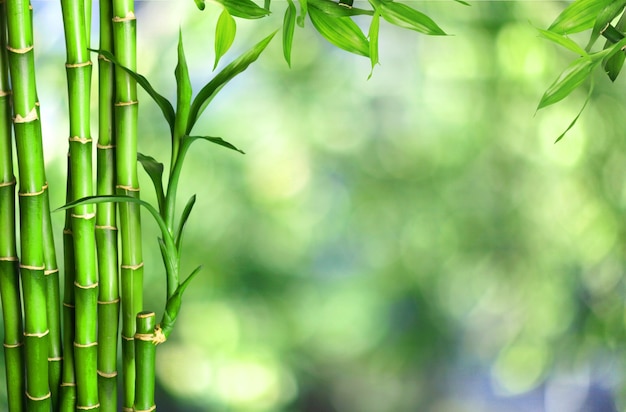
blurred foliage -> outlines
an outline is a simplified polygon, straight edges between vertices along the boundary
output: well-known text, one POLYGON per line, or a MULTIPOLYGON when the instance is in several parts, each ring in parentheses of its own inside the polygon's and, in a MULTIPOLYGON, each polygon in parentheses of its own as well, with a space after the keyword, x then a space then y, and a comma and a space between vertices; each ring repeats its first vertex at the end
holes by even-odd
MULTIPOLYGON (((205 267, 190 289, 175 332, 157 353, 159 382, 163 390, 158 408, 169 411, 296 412, 371 412, 612 411, 624 402, 624 308, 626 139, 622 77, 613 84, 599 73, 590 103, 564 142, 552 144, 584 103, 586 91, 576 91, 560 103, 533 114, 542 95, 571 57, 540 37, 536 27, 547 28, 565 5, 557 2, 475 2, 470 8, 449 2, 427 2, 420 8, 454 36, 432 38, 381 25, 380 66, 369 81, 370 60, 335 50, 310 28, 296 31, 290 69, 285 65, 280 41, 275 41, 252 68, 223 91, 197 127, 230 141, 248 154, 241 156, 214 145, 199 146, 190 154, 182 177, 181 200, 197 193, 198 199, 185 240, 183 274, 200 264, 205 267)), ((210 79, 214 29, 220 10, 197 12, 193 3, 172 12, 168 2, 141 2, 138 7, 140 68, 161 91, 170 87, 175 65, 178 22, 182 25, 192 79, 210 79)), ((165 160, 169 141, 167 124, 158 118, 158 108, 144 95, 141 104, 140 151, 165 160)), ((157 228, 146 222, 146 306, 162 307, 166 288, 156 241, 157 228)), ((262 22, 238 22, 237 37, 227 55, 235 56, 283 22, 278 14, 262 22)), ((64 103, 58 94, 60 78, 53 77, 40 92, 44 122, 63 118, 64 103)), ((50 182, 63 173, 65 147, 49 142, 50 182)), ((62 52, 39 48, 40 68, 57 59, 62 68, 62 52)), ((63 204, 63 187, 51 187, 53 204, 63 204)), ((143 197, 154 201, 148 176, 143 176, 143 197)), ((64 142, 63 133, 49 129, 47 139, 64 142)))

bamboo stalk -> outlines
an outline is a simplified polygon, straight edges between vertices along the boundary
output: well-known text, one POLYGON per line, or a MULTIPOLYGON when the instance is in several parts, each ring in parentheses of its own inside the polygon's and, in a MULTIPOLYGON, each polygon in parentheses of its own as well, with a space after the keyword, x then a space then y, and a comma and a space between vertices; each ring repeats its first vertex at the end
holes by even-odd
POLYGON ((18 259, 16 249, 15 204, 15 190, 16 182, 13 170, 11 122, 10 88, 8 76, 6 25, 6 6, 4 2, 0 4, 0 227, 2 231, 0 238, 0 290, 4 323, 4 343, 5 369, 7 386, 8 408, 9 412, 24 412, 25 402, 24 395, 25 391, 23 341, 23 333, 19 279, 18 259))
POLYGON ((155 387, 155 367, 156 345, 153 343, 154 337, 156 318, 154 312, 140 312, 137 316, 136 324, 135 345, 137 366, 135 400, 134 409, 137 412, 147 412, 156 410, 156 406, 154 401, 155 387))
MULTIPOLYGON (((119 296, 116 212, 116 204, 108 203, 97 204, 96 233, 100 282, 98 308, 98 339, 99 343, 98 352, 99 395, 102 412, 115 412, 117 408, 117 359, 120 300, 119 296)), ((114 67, 110 61, 99 58, 99 128, 97 166, 97 195, 115 195, 115 150, 114 119, 114 67)), ((100 50, 113 51, 112 22, 112 5, 110 1, 100 0, 100 50)))
MULTIPOLYGON (((135 365, 134 338, 136 328, 135 321, 136 316, 143 308, 143 263, 139 205, 130 203, 120 203, 119 207, 120 217, 119 225, 121 237, 121 284, 122 306, 122 365, 124 390, 122 405, 125 410, 131 410, 134 403, 135 365)), ((116 185, 118 194, 139 197, 139 187, 137 173, 137 84, 128 74, 117 66, 115 72, 116 94, 115 100, 116 136, 116 185)), ((113 0, 113 31, 115 56, 122 65, 132 70, 136 71, 136 23, 133 0, 113 0)))
MULTIPOLYGON (((73 208, 71 225, 74 238, 75 280, 75 330, 74 349, 77 389, 77 401, 76 408, 92 410, 99 406, 97 368, 97 319, 98 279, 96 265, 95 240, 95 207, 91 205, 84 205, 73 208)), ((71 194, 72 200, 93 195, 92 168, 92 142, 90 134, 90 88, 92 64, 89 58, 88 44, 89 40, 86 11, 89 6, 84 0, 61 0, 66 44, 66 69, 68 85, 70 136, 69 141, 70 163, 70 172, 72 177, 71 194)))
POLYGON ((46 281, 44 273, 43 216, 45 189, 45 179, 43 155, 39 120, 37 114, 32 25, 29 3, 23 0, 9 0, 7 4, 8 50, 10 72, 13 88, 13 116, 20 179, 19 187, 21 274, 24 301, 25 325, 24 329, 26 361, 26 391, 28 410, 32 412, 49 411, 51 407, 50 392, 48 381, 48 326, 46 306, 46 281))

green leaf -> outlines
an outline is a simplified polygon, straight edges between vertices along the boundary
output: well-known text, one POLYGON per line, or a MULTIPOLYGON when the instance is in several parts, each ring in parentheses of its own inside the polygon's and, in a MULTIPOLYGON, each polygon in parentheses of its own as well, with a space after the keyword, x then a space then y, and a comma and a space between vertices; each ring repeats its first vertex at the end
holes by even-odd
POLYGON ((311 3, 308 11, 312 22, 317 31, 328 41, 336 46, 349 52, 364 56, 369 58, 369 42, 356 23, 349 17, 334 17, 321 11, 311 3))
POLYGON ((555 140, 555 143, 559 142, 576 123, 579 118, 590 100, 593 92, 593 80, 590 88, 589 92, 585 101, 583 105, 578 113, 561 135, 555 140))
POLYGON ((219 137, 205 136, 185 136, 184 140, 184 144, 190 145, 192 143, 196 140, 205 140, 238 152, 245 155, 245 152, 228 142, 219 137))
POLYGON ((175 244, 178 251, 181 251, 182 239, 184 228, 188 220, 190 214, 196 201, 196 195, 193 195, 188 201, 184 209, 182 214, 178 229, 175 236, 175 244))
POLYGON ((222 87, 239 74, 246 70, 249 65, 255 61, 265 49, 275 35, 277 30, 259 42, 252 48, 240 56, 220 71, 208 84, 203 87, 193 101, 191 105, 189 120, 185 134, 189 134, 201 114, 210 102, 221 89, 222 87))
POLYGON ((179 147, 181 137, 184 133, 187 127, 189 116, 190 104, 192 96, 192 88, 187 64, 183 46, 182 31, 179 31, 179 39, 177 52, 178 56, 178 61, 175 70, 175 74, 177 89, 177 100, 175 118, 175 124, 172 146, 174 153, 173 159, 175 158, 179 147))
POLYGON ((589 76, 596 64, 594 62, 590 57, 585 56, 576 60, 557 78, 544 94, 538 106, 538 109, 548 106, 557 102, 568 96, 573 91, 583 83, 589 76))
POLYGON ((97 53, 112 62, 131 76, 148 94, 160 108, 166 121, 168 122, 170 129, 173 133, 175 125, 175 113, 171 103, 163 96, 154 90, 154 89, 145 77, 131 70, 120 64, 118 60, 108 51, 104 50, 88 49, 97 53))
POLYGON ((216 68, 221 58, 230 48, 234 40, 236 33, 236 23, 234 19, 230 14, 226 8, 225 8, 220 15, 216 26, 215 43, 215 60, 213 70, 216 68))
POLYGON ((163 187, 163 182, 162 177, 164 169, 164 165, 153 158, 153 157, 145 155, 141 153, 137 153, 137 158, 152 181, 154 186, 160 213, 163 215, 165 203, 165 197, 163 187))
POLYGON ((542 37, 559 45, 566 48, 571 51, 572 51, 580 56, 587 56, 588 54, 584 49, 575 42, 569 38, 564 35, 553 32, 548 30, 538 29, 541 36, 542 37))
POLYGON ((592 28, 598 15, 604 8, 610 4, 614 0, 576 0, 567 7, 555 20, 549 28, 549 30, 559 34, 568 34, 580 32, 592 28))
POLYGON ((297 23, 300 27, 304 27, 305 23, 305 18, 308 13, 308 1, 306 0, 299 0, 300 8, 300 13, 297 18, 297 23))
POLYGON ((171 334, 182 304, 182 297, 184 292, 195 276, 199 273, 202 268, 201 265, 192 271, 192 272, 177 288, 175 292, 167 299, 166 306, 160 326, 166 338, 171 334))
POLYGON ((284 17, 283 26, 283 51, 284 57, 289 67, 291 67, 291 54, 293 42, 296 19, 296 10, 295 5, 292 0, 288 0, 288 6, 285 13, 284 17))
POLYGON ((456 2, 466 6, 471 6, 470 3, 467 2, 462 0, 453 0, 456 2))
MULTIPOLYGON (((611 80, 614 81, 616 80, 623 66, 626 56, 626 52, 621 52, 607 58, 603 63, 603 67, 605 71, 611 80)), ((615 29, 620 32, 623 32, 626 27, 626 12, 624 12, 616 24, 615 29)), ((607 48, 614 43, 608 40, 607 40, 604 47, 607 48)))
POLYGON ((379 45, 378 47, 379 39, 380 14, 377 10, 373 16, 370 24, 369 31, 369 43, 370 47, 369 50, 371 65, 371 71, 368 77, 368 81, 373 74, 374 67, 378 64, 379 60, 379 45))
POLYGON ((590 38, 586 49, 590 50, 594 43, 596 42, 603 30, 605 30, 607 26, 618 14, 622 12, 626 4, 626 0, 616 0, 608 5, 597 15, 590 38))
POLYGON ((429 35, 447 35, 431 18, 420 12, 402 3, 398 3, 391 1, 372 0, 372 4, 379 10, 383 18, 393 25, 412 30, 429 35))
POLYGON ((320 11, 331 16, 336 17, 343 17, 359 15, 373 15, 374 12, 371 10, 362 9, 353 7, 349 7, 343 6, 333 1, 329 0, 308 0, 309 5, 313 6, 320 11))
POLYGON ((194 0, 199 10, 204 10, 206 6, 204 0, 194 0))
POLYGON ((232 16, 238 17, 246 19, 258 19, 266 16, 270 14, 270 11, 259 6, 251 0, 214 0, 216 1, 224 6, 232 16))

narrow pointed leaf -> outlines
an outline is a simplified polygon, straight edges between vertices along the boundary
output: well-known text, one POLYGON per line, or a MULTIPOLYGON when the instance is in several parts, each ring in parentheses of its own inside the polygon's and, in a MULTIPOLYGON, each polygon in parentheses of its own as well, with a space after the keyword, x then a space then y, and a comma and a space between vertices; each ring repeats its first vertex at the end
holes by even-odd
POLYGON ((398 3, 391 1, 379 1, 377 6, 383 18, 390 23, 397 26, 429 35, 447 35, 431 18, 420 12, 402 3, 398 3))
POLYGON ((166 121, 167 121, 172 132, 174 130, 175 118, 174 110, 172 104, 163 96, 154 90, 152 86, 146 78, 140 74, 133 71, 120 64, 114 56, 110 52, 103 50, 89 49, 103 56, 108 60, 112 62, 129 74, 148 94, 160 108, 166 121))
POLYGON ((236 23, 234 19, 228 11, 229 10, 225 8, 220 15, 216 26, 215 43, 215 60, 213 70, 216 68, 221 58, 230 48, 235 38, 236 32, 236 23))
MULTIPOLYGON (((611 80, 614 81, 616 80, 623 66, 626 56, 626 52, 623 51, 607 58, 603 63, 603 67, 605 71, 611 80)), ((624 12, 618 21, 615 26, 616 30, 623 32, 626 27, 626 12, 624 12)), ((607 48, 613 43, 607 40, 604 47, 607 48)))
POLYGON ((251 0, 214 0, 216 1, 224 6, 232 16, 238 17, 246 19, 256 19, 264 17, 270 14, 270 11, 259 6, 251 0))
POLYGON ((373 16, 370 24, 369 33, 370 55, 371 67, 371 71, 368 77, 368 81, 373 74, 374 67, 378 64, 379 60, 379 45, 378 47, 379 39, 380 13, 377 10, 373 16))
POLYGON ((573 91, 583 83, 589 76, 595 65, 593 61, 588 57, 581 57, 573 62, 555 81, 544 94, 538 106, 538 109, 548 106, 557 102, 568 96, 573 91))
POLYGON ((329 0, 308 0, 309 5, 313 6, 320 11, 331 16, 338 17, 343 17, 359 15, 372 15, 375 13, 371 10, 369 10, 353 7, 349 7, 343 6, 333 1, 329 0))
POLYGON ((182 305, 182 297, 184 292, 191 282, 200 271, 203 268, 200 266, 195 269, 192 272, 177 288, 175 292, 167 299, 166 306, 160 326, 162 331, 166 338, 171 334, 182 305))
POLYGON ((308 10, 311 21, 316 29, 327 41, 336 46, 349 52, 364 56, 369 58, 369 42, 359 27, 350 17, 334 17, 321 11, 311 3, 308 10))
POLYGON ((609 4, 597 15, 589 41, 586 49, 590 50, 600 36, 601 32, 606 28, 609 23, 615 19, 615 17, 623 11, 626 4, 626 0, 616 0, 609 4))
POLYGON ((258 59, 260 55, 265 49, 276 33, 275 31, 221 70, 208 84, 203 87, 193 101, 191 105, 189 120, 187 127, 186 134, 189 134, 201 114, 210 102, 221 89, 227 83, 239 74, 246 70, 249 65, 258 59))
POLYGON ((300 8, 300 12, 297 18, 297 23, 300 27, 304 27, 306 15, 308 14, 308 1, 306 0, 299 0, 300 8))
POLYGON ((288 0, 288 6, 285 12, 283 23, 283 51, 284 57, 289 67, 291 67, 291 54, 293 42, 295 26, 296 22, 296 10, 295 5, 292 0, 288 0))
POLYGON ((580 32, 592 28, 598 15, 606 6, 610 4, 613 0, 576 0, 567 7, 555 20, 549 28, 549 30, 559 34, 568 34, 580 32))
POLYGON ((205 140, 238 152, 242 154, 246 153, 232 144, 226 141, 219 137, 207 136, 185 136, 185 140, 188 140, 184 143, 190 145, 194 141, 199 139, 201 140, 205 140))
POLYGON ((177 232, 175 238, 175 244, 178 251, 181 251, 182 240, 182 236, 184 232, 184 229, 189 217, 194 205, 196 201, 196 195, 193 195, 188 201, 183 211, 177 232))
POLYGON ((453 0, 456 2, 466 6, 471 6, 470 3, 467 2, 462 0, 453 0))
POLYGON ((559 45, 566 48, 571 51, 581 56, 587 56, 588 54, 585 50, 574 41, 564 35, 553 32, 547 30, 539 29, 539 32, 542 37, 559 45))
POLYGON ((177 148, 179 144, 178 140, 184 133, 187 127, 188 121, 190 104, 192 96, 192 88, 183 45, 182 31, 179 31, 179 39, 177 51, 178 57, 178 61, 175 70, 175 74, 177 89, 177 101, 175 117, 175 129, 173 147, 177 148))
POLYGON ((204 10, 206 6, 204 0, 194 0, 199 10, 204 10))
POLYGON ((150 156, 145 155, 141 153, 137 153, 137 158, 152 181, 154 186, 160 212, 163 213, 164 209, 165 201, 165 196, 164 194, 162 177, 164 169, 164 165, 156 160, 150 156))
POLYGON ((593 81, 592 84, 589 90, 589 92, 585 101, 583 105, 578 113, 568 126, 563 132, 555 141, 555 143, 559 142, 569 131, 574 126, 584 110, 591 98, 593 90, 593 81))

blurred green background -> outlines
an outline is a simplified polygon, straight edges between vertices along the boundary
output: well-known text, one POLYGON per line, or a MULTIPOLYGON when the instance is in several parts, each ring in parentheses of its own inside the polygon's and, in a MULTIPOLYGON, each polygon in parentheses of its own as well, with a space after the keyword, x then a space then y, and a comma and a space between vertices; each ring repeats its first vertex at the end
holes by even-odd
MULTIPOLYGON (((626 391, 624 315, 626 124, 623 77, 613 84, 599 72, 592 102, 563 142, 553 143, 583 105, 587 90, 580 90, 561 103, 534 114, 542 93, 574 57, 538 37, 536 27, 546 28, 568 2, 532 1, 507 2, 477 1, 467 8, 451 1, 410 3, 435 19, 451 36, 433 38, 381 24, 381 62, 368 82, 369 60, 334 49, 314 32, 310 23, 296 34, 291 70, 283 60, 279 37, 248 71, 228 85, 210 106, 195 132, 224 138, 246 151, 245 156, 200 142, 188 156, 180 204, 195 193, 199 200, 189 222, 183 259, 185 274, 201 263, 204 269, 187 294, 174 334, 158 351, 159 409, 164 411, 295 412, 577 412, 617 410, 626 391)), ((139 68, 167 97, 173 97, 177 31, 181 27, 196 92, 212 76, 214 27, 219 10, 212 6, 201 12, 189 1, 138 1, 139 68)), ((53 206, 63 204, 67 123, 63 42, 59 5, 35 0, 39 84, 53 206)), ((167 127, 156 105, 141 94, 140 151, 167 162, 169 146, 167 127)), ((156 241, 157 228, 145 214, 146 308, 161 312, 166 285, 156 241)), ((285 2, 274 1, 272 17, 261 21, 238 21, 237 40, 221 66, 281 25, 285 2)), ((155 200, 149 180, 142 174, 143 198, 155 200)), ((63 216, 55 216, 60 237, 63 216)))

